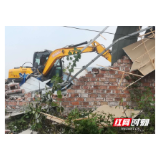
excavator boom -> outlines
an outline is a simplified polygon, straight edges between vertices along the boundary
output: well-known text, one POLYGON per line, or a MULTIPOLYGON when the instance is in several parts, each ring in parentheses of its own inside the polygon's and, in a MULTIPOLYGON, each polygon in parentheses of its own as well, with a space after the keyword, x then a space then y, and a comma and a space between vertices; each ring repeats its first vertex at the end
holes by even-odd
MULTIPOLYGON (((64 48, 58 49, 52 52, 49 57, 45 65, 45 67, 43 71, 43 74, 44 76, 47 75, 47 74, 51 69, 57 60, 69 55, 68 53, 70 52, 68 51, 73 52, 74 50, 74 48, 72 47, 68 48, 64 48)), ((82 53, 92 52, 95 51, 99 54, 105 49, 102 45, 95 41, 92 44, 92 46, 88 46, 82 53)), ((103 55, 103 57, 107 59, 110 63, 111 61, 111 55, 108 49, 103 55)), ((84 48, 82 47, 75 47, 79 50, 81 50, 84 48)))

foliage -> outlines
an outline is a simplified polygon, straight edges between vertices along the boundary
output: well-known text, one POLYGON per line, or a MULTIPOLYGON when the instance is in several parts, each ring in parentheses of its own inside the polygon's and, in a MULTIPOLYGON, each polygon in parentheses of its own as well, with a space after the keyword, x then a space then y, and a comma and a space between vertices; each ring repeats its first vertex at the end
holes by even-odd
POLYGON ((73 54, 70 50, 67 57, 68 62, 69 60, 69 66, 68 64, 67 69, 69 72, 70 73, 74 71, 74 67, 76 67, 76 63, 80 61, 79 60, 81 59, 81 50, 79 50, 76 48, 74 48, 73 54))
POLYGON ((29 120, 30 119, 25 119, 24 116, 18 116, 15 118, 16 117, 11 117, 10 120, 11 121, 8 126, 8 129, 12 130, 11 131, 11 133, 18 133, 29 128, 29 124, 28 126, 29 122, 28 124, 29 120))
MULTIPOLYGON (((140 129, 134 132, 137 133, 155 133, 155 97, 153 93, 152 92, 150 87, 142 87, 141 88, 142 84, 140 81, 136 83, 129 87, 130 95, 132 103, 133 101, 136 104, 134 109, 139 110, 141 110, 140 116, 136 117, 142 119, 150 119, 150 121, 148 127, 144 126, 139 126, 140 129)), ((129 77, 124 77, 127 79, 137 80, 137 77, 129 75, 131 76, 129 77)))

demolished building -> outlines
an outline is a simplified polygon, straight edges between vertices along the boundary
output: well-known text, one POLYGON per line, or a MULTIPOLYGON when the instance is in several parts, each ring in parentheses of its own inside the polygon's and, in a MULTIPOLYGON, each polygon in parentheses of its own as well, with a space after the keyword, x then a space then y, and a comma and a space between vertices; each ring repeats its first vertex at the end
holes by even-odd
MULTIPOLYGON (((67 92, 66 96, 63 96, 61 104, 65 109, 65 114, 69 113, 73 108, 77 107, 80 109, 86 108, 84 109, 97 108, 103 105, 116 106, 124 106, 129 105, 133 107, 137 104, 131 102, 130 96, 129 89, 125 87, 135 82, 127 79, 124 77, 130 75, 126 72, 134 73, 135 70, 140 70, 139 74, 141 77, 139 80, 143 86, 139 86, 142 88, 148 85, 152 90, 153 96, 155 93, 155 69, 152 63, 156 62, 155 61, 155 42, 154 44, 155 39, 149 37, 148 39, 144 39, 140 41, 134 40, 130 41, 130 43, 125 46, 121 47, 121 50, 114 50, 114 45, 112 51, 116 51, 112 54, 113 61, 112 64, 112 68, 102 68, 104 67, 94 68, 84 76, 74 80, 74 84, 65 92, 67 92), (146 57, 144 62, 136 58, 140 57, 146 57), (125 76, 122 77, 122 71, 125 72, 125 76), (118 57, 114 57, 114 55, 121 55, 118 57), (148 47, 146 52, 145 44, 148 47), (136 46, 137 50, 133 50, 136 46), (123 54, 119 54, 117 53, 123 52, 123 54), (121 103, 122 98, 123 102, 121 103)), ((19 88, 18 84, 6 84, 6 92, 5 107, 8 112, 14 112, 16 111, 21 112, 25 110, 25 108, 29 103, 34 102, 35 94, 31 92, 25 93, 25 90, 19 88), (19 96, 8 96, 8 92, 9 93, 13 92, 19 92, 22 94, 19 96), (9 86, 18 86, 13 88, 9 86)), ((52 98, 56 98, 55 94, 52 98)))

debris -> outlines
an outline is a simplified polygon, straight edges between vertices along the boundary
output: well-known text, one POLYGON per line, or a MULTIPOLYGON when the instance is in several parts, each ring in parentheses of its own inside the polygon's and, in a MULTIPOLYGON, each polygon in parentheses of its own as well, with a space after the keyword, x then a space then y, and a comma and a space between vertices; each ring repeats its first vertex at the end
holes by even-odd
POLYGON ((101 106, 94 111, 92 112, 95 113, 99 114, 106 113, 106 119, 108 114, 112 114, 117 118, 121 118, 122 116, 126 116, 127 114, 127 117, 135 118, 141 111, 140 110, 128 109, 124 110, 123 106, 115 106, 103 105, 101 106), (134 116, 131 115, 135 114, 134 115, 134 116))
POLYGON ((139 70, 144 76, 148 74, 154 70, 155 70, 155 62, 154 64, 155 56, 155 39, 152 39, 153 36, 149 36, 149 39, 146 39, 146 38, 130 45, 124 48, 123 49, 133 62, 133 64, 130 71, 139 70))
POLYGON ((20 88, 25 90, 26 93, 35 91, 44 90, 46 89, 44 88, 51 89, 48 85, 45 84, 47 83, 51 80, 49 80, 42 82, 37 79, 33 77, 31 77, 23 84, 22 85, 20 88))

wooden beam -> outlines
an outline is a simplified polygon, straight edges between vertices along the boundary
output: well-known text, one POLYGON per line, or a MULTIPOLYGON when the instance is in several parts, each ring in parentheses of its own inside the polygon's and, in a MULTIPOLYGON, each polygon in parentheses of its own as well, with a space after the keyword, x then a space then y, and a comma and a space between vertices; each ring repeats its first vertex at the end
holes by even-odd
POLYGON ((126 87, 123 89, 122 88, 123 91, 129 87, 130 86, 142 79, 144 76, 140 78, 134 82, 130 84, 126 87))
POLYGON ((123 72, 120 82, 118 88, 119 88, 124 77, 124 74, 126 73, 123 72))
POLYGON ((104 38, 100 33, 100 36, 106 40, 106 38, 104 38))

